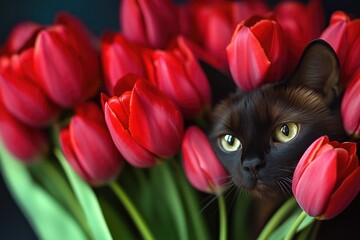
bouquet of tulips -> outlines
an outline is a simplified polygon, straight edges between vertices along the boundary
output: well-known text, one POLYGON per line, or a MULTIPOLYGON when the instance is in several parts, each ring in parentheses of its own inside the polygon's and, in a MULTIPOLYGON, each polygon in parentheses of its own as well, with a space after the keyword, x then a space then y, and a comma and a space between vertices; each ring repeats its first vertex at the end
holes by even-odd
POLYGON ((356 151, 360 136, 360 60, 360 20, 342 11, 334 12, 326 27, 322 3, 318 0, 310 0, 307 4, 294 1, 285 1, 271 7, 264 1, 189 0, 180 4, 165 0, 121 0, 119 12, 121 32, 107 32, 100 36, 93 35, 77 17, 65 12, 58 13, 53 24, 47 26, 32 22, 23 22, 14 27, 0 50, 0 161, 1 171, 9 190, 40 239, 206 239, 244 239, 253 238, 249 225, 251 199, 244 192, 225 199, 228 176, 211 147, 205 131, 211 109, 225 89, 215 87, 213 74, 220 74, 233 80, 234 86, 249 91, 275 79, 285 78, 294 67, 306 45, 312 40, 320 38, 328 42, 336 52, 340 61, 343 95, 340 112, 350 141, 338 143, 323 136, 311 145, 300 160, 293 176, 292 188, 294 196, 281 206, 256 237, 260 239, 291 239, 295 236, 304 239, 315 234, 320 220, 335 218, 356 198, 360 190, 360 168, 356 151))

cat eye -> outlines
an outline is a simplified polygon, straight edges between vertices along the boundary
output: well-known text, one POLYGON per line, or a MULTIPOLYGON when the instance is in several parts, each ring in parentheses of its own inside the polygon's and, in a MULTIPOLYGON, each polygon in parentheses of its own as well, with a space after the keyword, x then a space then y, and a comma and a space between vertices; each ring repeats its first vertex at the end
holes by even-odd
POLYGON ((276 141, 284 143, 285 142, 287 142, 295 138, 299 130, 299 128, 297 124, 295 123, 284 123, 286 124, 279 125, 275 130, 274 136, 276 140, 276 141))
POLYGON ((236 151, 241 148, 241 142, 237 138, 230 134, 226 134, 226 135, 221 136, 219 140, 220 140, 220 145, 223 150, 228 152, 232 152, 236 151))

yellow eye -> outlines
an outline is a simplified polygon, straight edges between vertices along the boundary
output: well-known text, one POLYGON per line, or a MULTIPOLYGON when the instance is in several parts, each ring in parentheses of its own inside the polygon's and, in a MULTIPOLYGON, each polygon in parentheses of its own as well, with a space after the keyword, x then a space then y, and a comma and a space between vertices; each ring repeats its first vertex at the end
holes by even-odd
POLYGON ((284 123, 286 124, 279 125, 275 130, 275 139, 279 142, 283 142, 281 143, 287 142, 295 138, 299 130, 299 128, 297 124, 293 123, 284 123))
POLYGON ((228 152, 232 152, 236 151, 241 148, 241 143, 237 138, 230 134, 226 134, 226 135, 221 136, 219 140, 220 140, 220 144, 222 149, 228 152))

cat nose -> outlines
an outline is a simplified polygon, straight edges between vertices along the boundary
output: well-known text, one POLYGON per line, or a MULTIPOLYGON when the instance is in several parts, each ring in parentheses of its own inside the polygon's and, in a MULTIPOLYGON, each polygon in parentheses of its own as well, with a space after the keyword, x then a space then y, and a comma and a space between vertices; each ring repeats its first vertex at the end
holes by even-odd
POLYGON ((243 164, 243 169, 248 172, 252 172, 250 173, 257 175, 257 173, 259 169, 262 165, 262 160, 260 158, 256 157, 252 157, 250 158, 244 159, 243 164))

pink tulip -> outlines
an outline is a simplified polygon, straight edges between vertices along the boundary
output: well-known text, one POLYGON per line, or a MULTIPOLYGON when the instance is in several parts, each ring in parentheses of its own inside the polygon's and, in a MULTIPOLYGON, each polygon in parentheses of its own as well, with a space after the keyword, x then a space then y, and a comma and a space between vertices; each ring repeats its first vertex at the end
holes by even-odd
POLYGON ((355 138, 360 138, 360 96, 359 97, 360 89, 360 68, 350 81, 349 85, 345 91, 341 104, 341 111, 343 122, 344 127, 347 133, 351 136, 355 138))
POLYGON ((147 81, 133 75, 126 75, 124 78, 120 79, 114 90, 116 95, 107 99, 103 94, 104 109, 106 122, 113 140, 118 149, 128 162, 137 167, 149 167, 153 166, 160 160, 174 156, 179 150, 183 134, 183 119, 180 111, 177 106, 173 103, 154 86, 147 81))
POLYGON ((25 124, 35 127, 44 127, 49 125, 57 116, 60 108, 51 101, 37 82, 33 67, 32 49, 28 49, 18 54, 14 54, 10 57, 4 57, 0 58, 0 92, 2 92, 4 106, 16 117, 25 124))
POLYGON ((202 130, 195 126, 191 126, 186 130, 184 138, 182 144, 182 160, 186 176, 192 185, 197 189, 204 192, 215 193, 221 193, 225 182, 227 177, 227 173, 220 163, 216 155, 213 150, 207 137, 202 131, 202 130))
POLYGON ((175 5, 169 0, 122 0, 120 6, 120 26, 125 37, 129 40, 147 47, 158 48, 163 48, 169 40, 180 32, 180 26, 178 22, 177 11, 175 5))
POLYGON ((300 160, 295 170, 294 174, 292 187, 294 195, 301 208, 308 214, 319 219, 330 219, 338 215, 347 207, 360 191, 360 170, 358 158, 356 155, 356 143, 345 142, 341 143, 334 141, 330 142, 327 136, 323 136, 317 140, 309 147, 300 160))
POLYGON ((10 114, 5 107, 0 104, 0 137, 2 142, 9 152, 22 161, 27 162, 32 162, 37 160, 48 152, 48 140, 45 133, 39 129, 30 127, 25 125, 10 114))
POLYGON ((323 29, 325 17, 322 5, 320 0, 312 0, 307 4, 296 1, 284 1, 277 4, 274 10, 275 15, 278 22, 281 26, 288 40, 288 47, 289 53, 287 67, 289 72, 293 70, 301 55, 306 46, 313 40, 319 37, 323 29))
POLYGON ((279 80, 284 74, 285 70, 284 66, 286 59, 287 48, 285 39, 280 25, 274 20, 257 17, 256 16, 239 23, 227 48, 226 47, 231 74, 236 84, 242 89, 246 91, 249 91, 260 86, 265 83, 279 80))
POLYGON ((337 11, 332 14, 329 25, 323 32, 320 37, 329 43, 333 48, 337 54, 339 58, 341 68, 342 82, 344 86, 347 86, 354 73, 360 68, 360 64, 358 60, 360 53, 360 19, 356 19, 352 20, 349 15, 341 11, 337 11))
POLYGON ((128 73, 132 73, 136 74, 140 76, 145 76, 145 70, 143 64, 141 53, 141 48, 135 44, 128 41, 120 34, 106 33, 102 39, 102 44, 101 53, 104 71, 105 79, 105 84, 107 89, 110 94, 113 94, 113 89, 119 79, 126 75, 128 73))
POLYGON ((160 50, 148 52, 145 62, 150 80, 167 96, 180 108, 186 118, 194 118, 201 115, 210 107, 211 101, 211 92, 208 80, 200 65, 182 37, 178 37, 176 41, 176 46, 170 50, 164 51, 160 51, 160 50))
POLYGON ((84 35, 87 31, 80 21, 69 15, 60 15, 56 24, 43 30, 38 35, 34 47, 34 68, 39 79, 39 83, 51 99, 56 103, 63 107, 71 107, 83 102, 92 97, 99 91, 100 83, 100 73, 98 57, 94 49, 91 44, 88 36, 84 35))
POLYGON ((103 113, 95 103, 88 102, 77 106, 76 113, 71 119, 69 126, 61 130, 60 137, 61 146, 65 156, 69 163, 78 174, 87 181, 93 184, 98 184, 105 183, 114 178, 118 175, 122 168, 124 161, 113 142, 106 125, 103 113))

